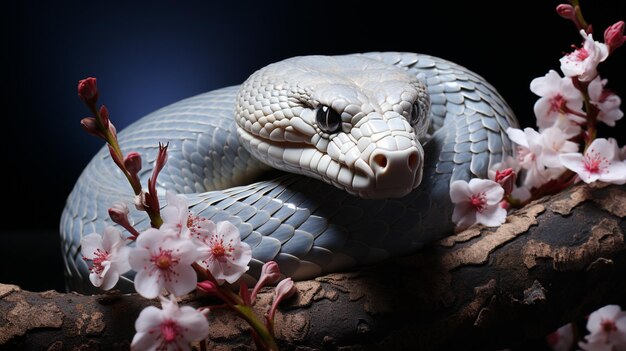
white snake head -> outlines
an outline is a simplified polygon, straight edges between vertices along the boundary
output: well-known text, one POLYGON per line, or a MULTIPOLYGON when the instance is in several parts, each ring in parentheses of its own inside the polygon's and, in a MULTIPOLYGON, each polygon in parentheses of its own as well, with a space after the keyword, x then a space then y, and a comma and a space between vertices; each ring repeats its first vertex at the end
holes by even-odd
POLYGON ((406 195, 419 185, 422 177, 424 152, 419 140, 425 136, 428 128, 430 103, 426 88, 417 78, 401 68, 363 57, 353 56, 307 56, 288 59, 265 67, 251 75, 238 91, 235 113, 239 137, 244 146, 254 157, 275 168, 320 179, 363 198, 377 198, 400 197, 406 195))

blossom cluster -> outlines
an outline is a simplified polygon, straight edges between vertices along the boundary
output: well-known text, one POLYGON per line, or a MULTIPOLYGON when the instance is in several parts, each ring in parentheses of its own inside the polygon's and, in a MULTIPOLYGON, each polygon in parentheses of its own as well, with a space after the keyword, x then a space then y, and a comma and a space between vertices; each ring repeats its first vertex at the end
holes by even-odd
MULTIPOLYGON (((589 333, 584 336, 584 341, 579 341, 578 345, 582 350, 589 351, 615 351, 626 350, 626 312, 621 310, 618 305, 607 305, 595 311, 588 316, 586 327, 589 333)), ((571 350, 575 343, 577 334, 576 327, 573 323, 568 323, 547 336, 547 343, 554 351, 564 351, 571 350)))
POLYGON ((607 88, 607 81, 598 74, 598 65, 624 42, 624 22, 620 21, 605 30, 604 43, 594 40, 590 25, 581 25, 581 16, 575 15, 576 9, 569 4, 562 4, 556 9, 560 15, 575 22, 582 38, 582 45, 560 58, 560 69, 563 75, 552 69, 545 76, 536 78, 530 83, 530 90, 539 97, 534 106, 538 130, 531 128, 520 129, 510 128, 506 129, 507 136, 515 145, 515 157, 510 157, 493 166, 489 173, 491 180, 454 181, 450 188, 450 197, 455 206, 452 218, 459 231, 477 223, 489 226, 498 226, 506 221, 506 210, 545 195, 555 193, 577 182, 591 183, 597 181, 615 184, 626 184, 626 147, 619 147, 616 139, 596 138, 598 122, 613 127, 624 115, 620 108, 621 98, 607 88))
POLYGON ((96 108, 98 93, 95 77, 79 81, 78 90, 79 96, 96 116, 83 119, 81 123, 89 133, 107 141, 112 160, 126 177, 133 189, 135 196, 134 206, 137 210, 146 212, 150 218, 151 227, 140 232, 133 225, 129 217, 130 209, 124 202, 115 203, 108 211, 112 221, 128 232, 127 237, 116 226, 107 226, 102 233, 92 233, 84 236, 81 241, 81 255, 89 264, 89 279, 93 285, 104 290, 110 290, 116 285, 122 275, 132 270, 136 272, 134 279, 135 290, 142 296, 148 299, 160 298, 162 309, 151 306, 142 311, 135 323, 136 333, 131 345, 131 349, 190 350, 189 342, 204 340, 210 331, 207 316, 210 305, 198 309, 187 306, 179 306, 176 298, 195 291, 215 296, 221 300, 232 310, 252 326, 255 343, 262 349, 277 350, 273 335, 273 318, 279 303, 293 294, 296 290, 293 281, 289 278, 284 279, 277 264, 272 261, 265 263, 259 279, 250 293, 242 277, 248 270, 252 255, 251 247, 241 240, 238 228, 228 221, 214 222, 206 218, 192 214, 186 198, 171 191, 166 192, 167 205, 161 210, 155 185, 159 174, 167 160, 167 146, 160 145, 153 172, 148 182, 148 191, 143 190, 138 174, 141 169, 141 156, 136 152, 131 152, 124 156, 119 146, 115 129, 109 119, 109 114, 105 107, 96 108), (265 316, 265 323, 259 321, 251 310, 258 292, 261 287, 278 282, 273 301, 265 316), (239 282, 239 295, 234 293, 232 287, 239 282))

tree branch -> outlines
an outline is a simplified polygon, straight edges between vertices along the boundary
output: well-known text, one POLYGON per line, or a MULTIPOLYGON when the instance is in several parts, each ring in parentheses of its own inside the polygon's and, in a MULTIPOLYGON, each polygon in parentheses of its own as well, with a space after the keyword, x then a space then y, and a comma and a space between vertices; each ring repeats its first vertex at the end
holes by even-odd
MULTIPOLYGON (((474 227, 443 240, 420 253, 349 273, 332 274, 312 280, 297 282, 298 294, 286 303, 276 317, 276 334, 282 348, 291 349, 298 347, 325 349, 375 346, 385 349, 491 349, 507 347, 523 347, 528 340, 539 340, 565 322, 582 318, 591 311, 609 303, 624 303, 626 293, 626 246, 623 233, 626 227, 626 188, 621 186, 577 186, 558 195, 535 202, 509 216, 507 223, 498 228, 474 227)), ((16 286, 0 285, 0 347, 14 348, 23 347, 53 350, 81 348, 92 349, 127 349, 134 333, 134 320, 146 305, 153 303, 135 295, 112 294, 93 296, 48 292, 38 293, 23 291, 16 286)), ((253 348, 245 323, 227 311, 216 310, 210 313, 211 330, 208 345, 212 349, 253 348)), ((255 308, 261 314, 272 299, 271 293, 267 290, 261 293, 255 308)), ((192 295, 186 301, 197 305, 203 299, 192 295)))

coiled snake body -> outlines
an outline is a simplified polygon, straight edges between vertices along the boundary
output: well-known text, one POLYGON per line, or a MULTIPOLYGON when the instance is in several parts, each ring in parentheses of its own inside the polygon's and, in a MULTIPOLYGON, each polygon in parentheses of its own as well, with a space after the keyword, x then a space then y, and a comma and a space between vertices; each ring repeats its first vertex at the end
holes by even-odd
MULTIPOLYGON (((256 72, 242 86, 224 88, 183 100, 148 115, 118 134, 122 150, 140 152, 143 156, 142 181, 150 176, 159 142, 169 142, 169 159, 159 178, 159 194, 168 188, 187 195, 192 212, 215 221, 228 220, 240 229, 242 239, 252 247, 253 256, 249 274, 257 277, 264 262, 275 259, 284 275, 304 279, 413 252, 424 245, 452 232, 449 185, 452 180, 486 177, 488 168, 512 153, 512 145, 505 133, 506 127, 518 125, 512 112, 494 88, 473 72, 455 64, 432 56, 408 53, 370 53, 335 57, 313 56, 292 58, 266 67, 256 72), (249 184, 267 171, 267 165, 291 173, 249 184)), ((110 221, 106 210, 116 201, 125 201, 132 207, 132 190, 120 172, 114 167, 107 150, 103 148, 85 169, 69 197, 61 221, 61 237, 69 288, 80 292, 93 292, 88 279, 88 269, 80 254, 80 240, 83 235, 101 231, 110 221)), ((135 226, 141 230, 150 226, 144 213, 131 211, 135 226)), ((131 275, 122 278, 117 288, 132 292, 131 275)))

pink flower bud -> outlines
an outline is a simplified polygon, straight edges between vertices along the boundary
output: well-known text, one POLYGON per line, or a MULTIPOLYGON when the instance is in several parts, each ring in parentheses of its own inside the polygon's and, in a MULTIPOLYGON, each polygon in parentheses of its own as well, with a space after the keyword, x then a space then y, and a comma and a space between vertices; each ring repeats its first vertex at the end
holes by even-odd
POLYGON ((625 24, 624 21, 619 21, 606 29, 604 33, 604 38, 605 44, 609 46, 609 51, 612 51, 619 47, 623 44, 626 39, 624 35, 625 24))
POLYGON ((106 140, 106 138, 102 132, 99 129, 95 118, 91 117, 87 117, 82 119, 80 123, 84 130, 90 134, 95 136, 106 140))
POLYGON ((98 97, 98 93, 97 84, 96 78, 90 77, 79 81, 78 86, 78 94, 81 99, 87 104, 91 104, 95 105, 97 101, 98 97))
POLYGON ((201 290, 207 293, 213 294, 218 292, 218 286, 214 283, 208 280, 200 282, 197 283, 197 287, 201 290))
POLYGON ((569 4, 560 4, 556 6, 556 11, 562 18, 571 20, 575 20, 576 14, 575 15, 575 10, 573 6, 569 4))
POLYGON ((276 285, 275 292, 275 299, 274 303, 277 304, 281 301, 290 297, 296 292, 296 288, 291 278, 285 278, 276 285))
POLYGON ((513 190, 515 184, 516 178, 516 174, 512 168, 508 168, 502 171, 496 170, 495 181, 503 187, 505 196, 510 195, 513 190))
POLYGON ((109 129, 109 112, 106 106, 102 105, 100 108, 99 112, 102 123, 105 129, 109 129))
POLYGON ((140 171, 142 167, 142 163, 141 156, 139 153, 135 152, 131 152, 126 155, 126 156, 124 160, 124 164, 126 168, 131 175, 135 175, 140 171))
POLYGON ((268 261, 263 265, 260 277, 255 286, 251 294, 251 299, 254 303, 257 294, 260 289, 268 284, 273 284, 277 282, 280 278, 281 274, 278 264, 274 261, 268 261))
POLYGON ((128 222, 128 219, 129 209, 125 203, 121 202, 116 202, 112 207, 108 209, 108 213, 111 218, 115 223, 120 224, 128 222))
POLYGON ((262 268, 260 280, 264 280, 268 284, 273 284, 277 282, 280 278, 281 273, 278 264, 274 261, 269 261, 264 264, 262 268))

